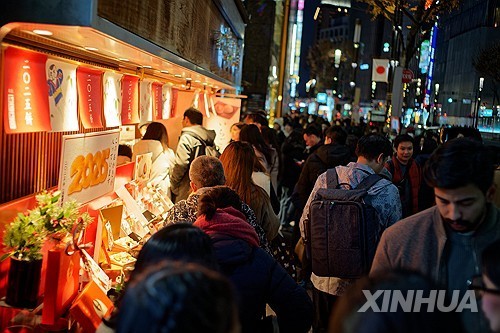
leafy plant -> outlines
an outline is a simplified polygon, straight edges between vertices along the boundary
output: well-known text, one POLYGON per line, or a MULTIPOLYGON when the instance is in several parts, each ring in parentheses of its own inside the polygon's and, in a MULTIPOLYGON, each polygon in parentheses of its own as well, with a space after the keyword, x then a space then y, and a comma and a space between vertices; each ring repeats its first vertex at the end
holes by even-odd
POLYGON ((25 260, 29 261, 41 259, 42 258, 41 249, 46 238, 46 232, 40 219, 33 219, 29 211, 27 215, 19 213, 12 223, 7 228, 4 238, 4 243, 10 251, 10 252, 3 256, 2 259, 3 260, 10 256, 20 260, 25 260))
POLYGON ((86 213, 80 214, 79 209, 79 204, 73 200, 60 205, 61 192, 58 191, 51 193, 45 191, 36 196, 38 206, 35 212, 32 211, 35 218, 39 215, 43 222, 45 228, 50 236, 60 239, 72 231, 80 216, 86 226, 91 221, 91 217, 86 213))
POLYGON ((61 191, 50 192, 44 191, 36 196, 37 206, 23 214, 19 213, 12 223, 7 228, 4 237, 4 243, 10 251, 0 259, 3 260, 8 257, 12 256, 17 259, 30 261, 42 258, 41 250, 47 237, 53 238, 61 240, 69 234, 73 229, 75 225, 81 221, 86 225, 91 222, 91 217, 86 213, 80 214, 79 209, 79 204, 75 201, 71 201, 60 204, 61 195, 61 191))

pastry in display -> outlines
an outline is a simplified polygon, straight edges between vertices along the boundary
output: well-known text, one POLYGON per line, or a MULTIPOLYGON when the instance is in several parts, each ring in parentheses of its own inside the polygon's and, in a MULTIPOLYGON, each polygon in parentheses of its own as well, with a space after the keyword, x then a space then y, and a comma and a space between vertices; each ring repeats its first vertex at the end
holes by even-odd
POLYGON ((119 253, 114 253, 110 255, 111 262, 114 264, 122 267, 134 265, 136 261, 136 260, 133 256, 126 252, 117 252, 119 253))
POLYGON ((134 240, 130 237, 129 236, 125 236, 114 241, 114 245, 113 250, 120 251, 129 251, 131 250, 139 245, 139 243, 134 240))

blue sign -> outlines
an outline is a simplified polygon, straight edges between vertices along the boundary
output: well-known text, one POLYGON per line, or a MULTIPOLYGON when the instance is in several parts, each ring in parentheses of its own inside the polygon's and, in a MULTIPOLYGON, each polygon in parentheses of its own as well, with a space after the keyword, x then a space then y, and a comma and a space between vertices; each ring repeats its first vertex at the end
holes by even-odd
POLYGON ((491 109, 480 109, 479 112, 479 116, 482 117, 492 117, 493 115, 493 110, 491 109))
POLYGON ((325 93, 318 93, 316 99, 317 102, 320 103, 326 103, 327 101, 327 94, 325 93))

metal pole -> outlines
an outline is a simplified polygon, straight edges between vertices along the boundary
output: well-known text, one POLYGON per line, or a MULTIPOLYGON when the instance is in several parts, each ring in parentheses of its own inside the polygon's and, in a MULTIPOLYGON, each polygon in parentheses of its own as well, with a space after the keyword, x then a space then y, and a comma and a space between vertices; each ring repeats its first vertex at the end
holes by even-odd
POLYGON ((279 72, 278 93, 278 97, 276 111, 276 117, 279 118, 282 116, 282 109, 284 88, 285 84, 284 85, 285 74, 286 60, 288 36, 288 31, 290 8, 290 0, 286 0, 284 6, 284 13, 282 30, 281 41, 281 45, 279 63, 279 72))
POLYGON ((390 61, 388 81, 387 90, 387 103, 386 107, 388 111, 390 107, 393 114, 392 101, 393 103, 392 89, 393 91, 394 78, 396 63, 396 61, 399 62, 399 41, 397 27, 399 23, 400 0, 395 0, 395 7, 393 25, 393 29, 391 39, 391 56, 390 61))

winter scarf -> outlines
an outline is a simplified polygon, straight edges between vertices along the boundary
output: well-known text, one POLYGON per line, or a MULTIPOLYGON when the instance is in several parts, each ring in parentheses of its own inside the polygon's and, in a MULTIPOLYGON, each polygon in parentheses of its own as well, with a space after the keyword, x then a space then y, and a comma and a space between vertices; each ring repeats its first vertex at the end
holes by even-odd
POLYGON ((255 231, 245 220, 245 216, 239 211, 232 207, 221 208, 223 209, 218 208, 211 220, 207 220, 205 215, 202 215, 197 218, 194 224, 208 234, 208 235, 221 234, 229 236, 246 241, 251 247, 259 247, 259 242, 258 237, 255 231))

